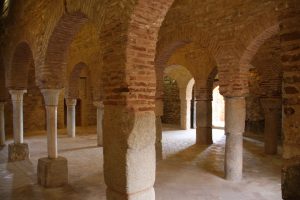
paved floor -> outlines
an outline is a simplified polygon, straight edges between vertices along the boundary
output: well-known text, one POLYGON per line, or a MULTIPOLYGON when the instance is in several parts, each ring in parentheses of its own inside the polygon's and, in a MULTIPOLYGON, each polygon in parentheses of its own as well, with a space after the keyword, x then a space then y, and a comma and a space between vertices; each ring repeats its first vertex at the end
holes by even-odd
MULTIPOLYGON (((281 199, 280 182, 280 171, 281 161, 280 156, 266 156, 263 152, 263 143, 256 140, 248 139, 244 139, 244 178, 242 182, 238 183, 234 183, 228 182, 223 179, 224 147, 224 135, 222 130, 214 130, 214 144, 209 147, 194 146, 195 136, 195 130, 185 131, 177 131, 169 127, 164 129, 163 136, 163 142, 164 160, 159 162, 157 166, 157 175, 155 187, 157 200, 277 200, 281 199)), ((69 163, 69 176, 70 184, 64 188, 54 189, 45 189, 37 185, 36 176, 37 159, 47 155, 46 150, 46 139, 45 134, 25 137, 25 141, 30 145, 31 160, 12 163, 7 163, 7 146, 0 150, 0 200, 13 199, 27 200, 31 199, 46 200, 62 199, 83 200, 105 199, 105 187, 103 175, 103 159, 102 148, 96 147, 96 137, 94 128, 78 130, 78 137, 74 139, 68 138, 64 135, 60 135, 59 140, 59 154, 67 158, 69 163)))

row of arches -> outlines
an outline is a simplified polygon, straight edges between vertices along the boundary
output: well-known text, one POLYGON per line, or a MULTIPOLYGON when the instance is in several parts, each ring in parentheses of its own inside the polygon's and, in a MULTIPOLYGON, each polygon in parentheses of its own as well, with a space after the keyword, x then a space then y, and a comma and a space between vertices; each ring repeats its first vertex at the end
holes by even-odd
MULTIPOLYGON (((6 45, 1 52, 8 59, 4 61, 6 77, 6 88, 10 90, 12 95, 16 115, 14 131, 16 138, 22 136, 22 119, 18 113, 22 113, 21 97, 24 93, 28 82, 28 66, 34 62, 35 70, 36 84, 41 90, 45 103, 47 119, 48 145, 48 158, 53 159, 58 158, 57 149, 57 110, 59 95, 63 88, 67 88, 66 99, 78 98, 78 81, 79 72, 89 66, 90 75, 93 88, 93 101, 97 102, 98 107, 102 109, 104 103, 104 118, 102 123, 102 111, 97 121, 104 125, 97 130, 103 129, 104 167, 108 199, 121 199, 125 196, 135 198, 154 199, 155 163, 155 145, 159 146, 161 132, 159 128, 163 109, 162 102, 163 94, 162 90, 164 69, 175 51, 192 46, 197 46, 196 50, 188 53, 186 57, 192 58, 196 55, 204 55, 206 61, 197 66, 207 65, 209 69, 217 67, 214 73, 218 73, 218 77, 221 93, 225 98, 225 131, 227 135, 225 168, 226 180, 240 180, 242 176, 242 136, 245 126, 245 97, 248 92, 248 72, 251 60, 261 45, 274 35, 279 33, 279 23, 285 23, 276 19, 277 15, 272 12, 271 17, 262 18, 258 15, 249 26, 243 29, 241 36, 233 34, 233 39, 226 40, 222 37, 215 40, 215 35, 211 36, 196 26, 190 26, 180 25, 175 33, 169 30, 169 34, 165 34, 172 25, 168 26, 172 13, 166 16, 174 1, 170 0, 158 0, 154 2, 145 0, 125 2, 112 1, 101 4, 91 0, 89 4, 80 0, 73 4, 68 1, 64 1, 55 12, 51 21, 41 29, 45 32, 43 37, 39 38, 44 44, 33 42, 34 35, 30 35, 30 29, 20 33, 29 41, 16 44, 14 48, 8 48, 15 45, 6 45), (89 55, 94 58, 93 63, 98 65, 88 65, 78 61, 68 80, 66 75, 68 59, 71 45, 85 28, 91 24, 94 30, 91 35, 96 36, 94 41, 96 50, 89 55), (256 19, 262 19, 261 24, 256 26, 256 19), (34 44, 31 52, 29 44, 34 44)), ((203 66, 203 71, 195 68, 189 72, 194 76, 195 86, 195 97, 197 101, 197 125, 197 143, 208 145, 212 143, 211 132, 211 110, 212 88, 210 70, 203 66)), ((17 34, 11 37, 20 42, 19 38, 24 37, 17 34)), ((54 5, 48 2, 42 3, 50 9, 54 5)), ((290 157, 293 153, 287 153, 284 157, 290 157)), ((22 143, 22 140, 16 139, 15 143, 22 143)), ((175 2, 174 8, 180 4, 175 2)), ((160 151, 156 147, 156 154, 160 151)), ((39 171, 37 176, 42 176, 39 171)), ((187 85, 191 89, 189 81, 187 85)))

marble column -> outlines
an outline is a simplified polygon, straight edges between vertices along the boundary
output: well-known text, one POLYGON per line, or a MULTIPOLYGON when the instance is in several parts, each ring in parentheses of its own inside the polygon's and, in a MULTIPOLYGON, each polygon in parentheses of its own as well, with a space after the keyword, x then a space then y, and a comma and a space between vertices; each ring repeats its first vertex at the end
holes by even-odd
POLYGON ((8 160, 11 161, 17 161, 24 160, 29 158, 29 149, 28 144, 24 143, 23 142, 23 95, 28 91, 24 90, 8 90, 11 95, 12 102, 13 106, 13 133, 14 143, 9 145, 8 150, 8 160))
POLYGON ((163 159, 162 144, 162 123, 161 118, 163 114, 163 100, 161 99, 157 99, 156 102, 155 114, 156 116, 155 120, 156 132, 156 138, 155 142, 156 152, 156 161, 159 161, 163 159))
POLYGON ((239 181, 242 179, 243 163, 243 135, 245 128, 246 108, 245 97, 225 97, 225 131, 226 135, 225 156, 225 176, 226 180, 235 181, 239 181))
POLYGON ((212 138, 212 99, 208 99, 206 100, 196 100, 196 143, 198 144, 205 145, 209 145, 213 143, 212 138))
POLYGON ((104 172, 105 182, 107 186, 106 197, 109 200, 155 200, 155 194, 154 187, 156 166, 155 143, 155 113, 150 111, 144 112, 137 112, 129 109, 125 106, 105 105, 103 129, 104 139, 104 172))
POLYGON ((13 131, 14 143, 17 144, 23 143, 23 95, 28 91, 24 90, 9 90, 9 93, 10 91, 13 107, 13 131))
POLYGON ((265 136, 265 153, 268 154, 272 155, 277 153, 278 137, 280 135, 281 131, 281 116, 282 104, 281 99, 277 98, 264 98, 260 100, 262 101, 261 102, 264 113, 265 119, 264 138, 265 136))
POLYGON ((58 105, 59 95, 61 91, 60 89, 42 89, 41 91, 44 97, 45 104, 46 108, 47 120, 47 139, 48 157, 44 158, 40 158, 38 161, 37 175, 38 179, 38 183, 45 187, 59 187, 64 185, 68 183, 68 176, 67 159, 63 157, 58 157, 57 138, 57 109, 58 105))
POLYGON ((66 99, 67 111, 67 128, 68 136, 74 138, 75 138, 76 132, 76 106, 77 100, 75 99, 66 99))
POLYGON ((5 117, 4 112, 5 102, 0 102, 0 146, 6 145, 5 144, 5 117))
POLYGON ((102 101, 96 101, 93 103, 96 108, 97 106, 97 145, 99 146, 103 146, 103 120, 104 110, 104 106, 102 101))

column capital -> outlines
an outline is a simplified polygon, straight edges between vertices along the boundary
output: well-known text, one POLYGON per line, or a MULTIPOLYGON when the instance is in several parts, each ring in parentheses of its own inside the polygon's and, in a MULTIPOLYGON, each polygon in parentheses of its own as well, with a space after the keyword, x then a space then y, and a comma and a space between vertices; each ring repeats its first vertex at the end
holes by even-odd
POLYGON ((281 98, 264 98, 260 99, 261 104, 263 109, 266 115, 268 113, 279 112, 280 114, 282 107, 282 102, 281 98))
POLYGON ((42 89, 41 92, 42 93, 44 97, 46 107, 47 106, 58 106, 59 96, 59 95, 61 91, 61 89, 42 89))
POLYGON ((13 101, 23 101, 23 96, 26 92, 27 94, 27 90, 9 90, 9 92, 11 95, 12 102, 13 101))
POLYGON ((104 106, 103 101, 94 101, 93 104, 95 107, 100 108, 104 108, 104 106))
POLYGON ((66 99, 66 105, 69 106, 76 106, 77 102, 77 99, 66 98, 65 101, 66 99))

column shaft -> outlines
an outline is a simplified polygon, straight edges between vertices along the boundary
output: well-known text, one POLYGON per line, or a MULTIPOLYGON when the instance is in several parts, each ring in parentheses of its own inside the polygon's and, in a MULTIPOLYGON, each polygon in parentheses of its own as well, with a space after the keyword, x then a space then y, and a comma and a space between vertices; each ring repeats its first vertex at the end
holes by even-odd
POLYGON ((4 110, 5 104, 4 102, 0 102, 0 145, 4 145, 5 143, 5 119, 4 110))
POLYGON ((104 106, 102 101, 96 101, 95 103, 94 101, 94 106, 98 107, 97 108, 97 145, 99 146, 103 146, 103 120, 104 110, 104 106))
POLYGON ((225 157, 225 179, 233 181, 238 181, 242 179, 243 161, 243 134, 245 127, 246 108, 245 101, 245 97, 235 97, 233 98, 225 98, 225 130, 226 134, 225 157))
POLYGON ((268 154, 276 154, 277 152, 278 137, 281 131, 281 107, 282 107, 281 103, 281 99, 271 98, 265 98, 260 100, 264 111, 265 121, 264 133, 265 141, 265 153, 268 154))
POLYGON ((198 144, 202 144, 209 145, 213 143, 212 138, 212 101, 210 100, 197 100, 196 105, 196 130, 196 143, 198 144))
POLYGON ((47 116, 47 138, 48 156, 49 158, 54 159, 58 157, 57 146, 57 113, 58 99, 60 91, 61 90, 51 89, 44 89, 46 90, 42 90, 43 95, 45 100, 47 116))
POLYGON ((140 112, 128 111, 127 107, 119 106, 112 106, 106 105, 104 113, 104 175, 107 186, 107 200, 154 200, 155 196, 154 187, 156 162, 155 161, 155 116, 154 112, 140 112))
POLYGON ((101 107, 97 107, 97 142, 98 146, 103 146, 103 121, 104 109, 101 107))
POLYGON ((191 128, 190 118, 191 112, 190 114, 191 106, 191 99, 181 99, 181 128, 185 130, 187 130, 191 128))
POLYGON ((19 144, 23 143, 23 95, 28 91, 24 90, 12 90, 8 91, 10 92, 12 100, 13 108, 13 130, 14 142, 15 144, 19 144))
POLYGON ((76 133, 76 101, 77 103, 76 99, 66 99, 67 109, 67 128, 68 136, 74 138, 76 133))
POLYGON ((163 159, 162 141, 162 124, 161 117, 163 114, 163 100, 162 98, 158 98, 155 103, 156 105, 155 110, 156 120, 155 118, 156 134, 155 146, 156 152, 156 161, 159 161, 163 159))

